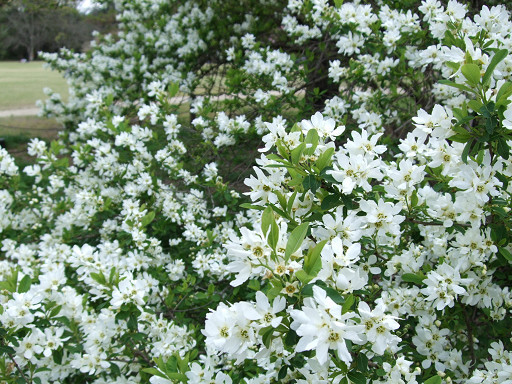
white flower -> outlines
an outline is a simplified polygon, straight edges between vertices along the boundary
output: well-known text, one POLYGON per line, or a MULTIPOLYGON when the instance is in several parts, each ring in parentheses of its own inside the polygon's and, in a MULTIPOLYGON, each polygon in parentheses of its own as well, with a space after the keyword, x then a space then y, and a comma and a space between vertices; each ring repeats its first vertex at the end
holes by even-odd
POLYGON ((326 292, 318 286, 313 286, 314 297, 304 300, 304 305, 301 310, 292 310, 290 313, 293 319, 291 326, 296 332, 301 337, 295 349, 297 353, 308 350, 316 350, 316 358, 321 365, 325 364, 328 360, 329 349, 333 349, 337 350, 339 358, 349 365, 353 358, 347 348, 345 340, 350 340, 356 343, 362 343, 361 334, 363 330, 363 326, 356 324, 352 319, 357 318, 357 314, 353 312, 349 312, 341 315, 341 306, 334 303, 330 298, 326 296, 326 292))
POLYGON ((111 305, 115 308, 120 308, 123 304, 132 303, 141 306, 145 304, 144 298, 148 292, 147 284, 141 280, 135 280, 128 277, 123 280, 119 282, 119 286, 114 288, 112 294, 111 305))
POLYGON ((324 118, 320 112, 316 112, 311 118, 310 120, 303 120, 301 123, 303 134, 306 136, 309 130, 314 129, 317 131, 320 138, 330 138, 331 140, 335 140, 335 138, 343 133, 345 129, 343 126, 339 127, 335 127, 336 124, 334 120, 330 118, 324 118))
POLYGON ((260 322, 262 327, 271 326, 275 328, 281 323, 283 316, 276 316, 276 314, 284 310, 286 306, 286 300, 283 296, 278 296, 275 298, 271 307, 268 299, 263 292, 259 291, 256 294, 256 304, 254 308, 255 309, 251 308, 244 313, 247 318, 251 320, 256 320, 260 322))
POLYGON ((427 296, 425 300, 433 301, 433 304, 437 310, 442 310, 447 306, 452 308, 458 295, 467 295, 466 290, 460 285, 468 284, 472 280, 465 278, 461 278, 459 272, 459 266, 454 268, 446 263, 443 263, 434 270, 429 272, 426 279, 422 281, 428 286, 420 291, 427 296))
POLYGON ((361 301, 358 306, 358 311, 361 318, 361 324, 365 327, 365 331, 364 335, 368 341, 372 343, 372 350, 377 354, 382 355, 386 349, 396 345, 401 339, 390 333, 400 327, 396 320, 397 318, 393 316, 384 314, 386 307, 381 303, 372 311, 367 303, 363 301, 361 301))

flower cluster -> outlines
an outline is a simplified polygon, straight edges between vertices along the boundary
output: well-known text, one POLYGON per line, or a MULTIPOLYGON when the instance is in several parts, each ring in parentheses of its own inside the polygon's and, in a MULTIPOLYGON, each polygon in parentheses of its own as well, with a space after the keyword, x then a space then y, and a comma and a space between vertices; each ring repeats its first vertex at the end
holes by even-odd
POLYGON ((186 1, 115 0, 119 32, 97 38, 88 54, 45 54, 46 60, 68 78, 71 96, 67 104, 53 93, 42 109, 66 125, 59 140, 49 143, 34 138, 27 149, 34 162, 22 169, 5 149, 0 150, 0 381, 36 383, 270 383, 509 383, 512 379, 510 328, 512 240, 512 131, 512 23, 505 5, 474 9, 454 1, 425 0, 408 9, 383 0, 371 5, 355 1, 186 1))

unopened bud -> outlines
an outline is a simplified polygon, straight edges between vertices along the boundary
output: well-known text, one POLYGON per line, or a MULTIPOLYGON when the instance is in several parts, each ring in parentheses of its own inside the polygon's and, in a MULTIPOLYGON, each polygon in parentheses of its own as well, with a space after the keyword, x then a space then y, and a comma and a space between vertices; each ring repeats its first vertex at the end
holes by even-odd
POLYGON ((446 376, 447 375, 443 372, 439 371, 437 371, 437 375, 442 378, 446 376))
POLYGON ((435 323, 436 326, 439 327, 441 326, 441 321, 440 320, 436 320, 435 323))

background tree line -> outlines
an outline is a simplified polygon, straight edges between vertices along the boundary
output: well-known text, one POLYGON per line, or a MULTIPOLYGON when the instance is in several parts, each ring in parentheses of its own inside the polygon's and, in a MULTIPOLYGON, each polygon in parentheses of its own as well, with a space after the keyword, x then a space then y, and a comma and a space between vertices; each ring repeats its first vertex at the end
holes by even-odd
POLYGON ((0 0, 0 47, 0 59, 7 60, 16 60, 25 59, 31 61, 37 58, 37 52, 43 50, 47 52, 54 52, 61 48, 66 47, 75 51, 81 51, 87 47, 87 43, 91 40, 93 31, 97 30, 103 33, 114 28, 115 22, 113 7, 107 6, 101 9, 96 9, 88 14, 83 14, 77 10, 78 0, 0 0))

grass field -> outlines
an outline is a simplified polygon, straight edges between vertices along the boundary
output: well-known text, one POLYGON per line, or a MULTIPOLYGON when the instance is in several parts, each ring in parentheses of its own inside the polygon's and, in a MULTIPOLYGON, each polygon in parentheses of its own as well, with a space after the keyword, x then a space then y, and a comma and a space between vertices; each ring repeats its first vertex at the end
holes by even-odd
POLYGON ((28 142, 33 138, 36 137, 48 142, 57 138, 59 130, 62 129, 61 125, 53 119, 49 119, 35 116, 15 116, 17 117, 0 118, 0 137, 9 153, 15 157, 19 165, 24 166, 33 162, 33 159, 28 156, 26 152, 28 142))
POLYGON ((4 62, 0 62, 0 110, 5 110, 31 108, 35 108, 35 102, 40 99, 44 100, 46 97, 43 91, 44 87, 48 87, 62 95, 66 99, 68 94, 67 83, 59 73, 43 67, 43 62, 39 61, 27 63, 8 61, 4 62))

